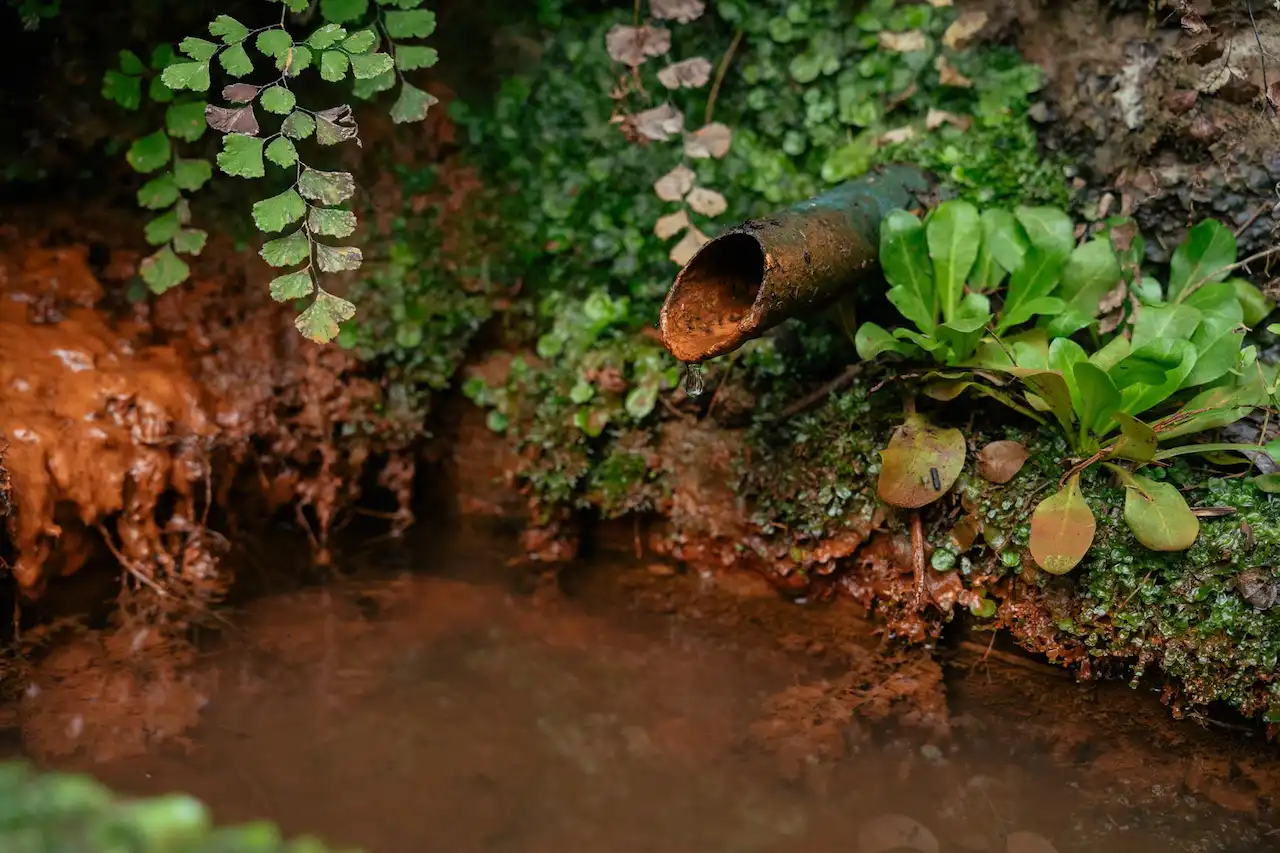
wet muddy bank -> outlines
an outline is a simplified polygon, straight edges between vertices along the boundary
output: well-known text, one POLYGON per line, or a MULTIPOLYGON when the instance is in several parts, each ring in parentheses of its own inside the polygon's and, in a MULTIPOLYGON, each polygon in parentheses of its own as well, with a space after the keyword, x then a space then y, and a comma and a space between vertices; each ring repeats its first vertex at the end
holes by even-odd
MULTIPOLYGON (((305 832, 371 850, 540 850, 568 845, 585 850, 844 850, 872 819, 902 813, 927 826, 946 850, 1021 850, 1018 832, 1037 832, 1061 851, 1262 850, 1272 825, 1273 766, 1258 743, 1169 723, 1153 696, 1107 697, 994 657, 981 664, 885 651, 848 602, 785 603, 749 574, 698 575, 647 556, 638 560, 603 540, 593 560, 573 563, 555 587, 539 586, 509 564, 520 548, 511 533, 475 519, 417 529, 402 546, 382 547, 357 559, 335 558, 349 579, 261 598, 227 614, 232 623, 173 674, 152 677, 143 689, 85 689, 93 636, 61 647, 41 665, 6 741, 48 768, 85 770, 128 794, 188 791, 209 803, 218 821, 277 820, 286 834, 305 832)), ((137 672, 146 656, 116 648, 119 670, 137 672)))

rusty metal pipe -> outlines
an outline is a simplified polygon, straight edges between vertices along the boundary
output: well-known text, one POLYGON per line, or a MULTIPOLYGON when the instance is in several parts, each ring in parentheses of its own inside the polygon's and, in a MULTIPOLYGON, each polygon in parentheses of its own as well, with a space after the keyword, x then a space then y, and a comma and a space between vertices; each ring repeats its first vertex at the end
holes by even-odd
POLYGON ((663 344, 680 361, 696 363, 733 351, 788 318, 810 314, 878 278, 879 223, 888 210, 922 207, 934 184, 924 172, 912 166, 888 166, 767 217, 745 222, 705 244, 679 272, 661 311, 659 327, 663 344))

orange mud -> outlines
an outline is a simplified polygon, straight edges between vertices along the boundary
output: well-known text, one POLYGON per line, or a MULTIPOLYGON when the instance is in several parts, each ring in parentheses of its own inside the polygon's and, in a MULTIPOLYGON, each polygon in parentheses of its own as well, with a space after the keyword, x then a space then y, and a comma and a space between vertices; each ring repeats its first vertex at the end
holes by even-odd
MULTIPOLYGON (((215 239, 195 279, 148 304, 113 311, 139 260, 135 252, 115 251, 96 271, 89 262, 89 245, 128 245, 134 241, 115 227, 97 228, 82 218, 64 228, 60 246, 48 237, 30 238, 11 226, 0 233, 0 439, 14 509, 7 519, 14 552, 13 577, 26 598, 39 598, 50 580, 75 573, 106 546, 136 587, 149 589, 155 599, 207 604, 225 593, 231 578, 217 567, 226 540, 208 527, 210 511, 222 510, 230 534, 260 523, 282 507, 294 505, 296 518, 310 531, 319 558, 340 510, 358 498, 362 472, 373 452, 404 449, 413 430, 371 410, 382 399, 379 383, 361 377, 353 358, 335 347, 319 348, 303 340, 292 327, 290 312, 250 283, 265 280, 256 264, 215 239), (349 428, 370 424, 376 440, 349 428), (344 428, 358 437, 339 441, 344 428)), ((408 509, 413 457, 400 454, 380 472, 380 479, 401 501, 393 524, 401 530, 413 519, 408 509)))

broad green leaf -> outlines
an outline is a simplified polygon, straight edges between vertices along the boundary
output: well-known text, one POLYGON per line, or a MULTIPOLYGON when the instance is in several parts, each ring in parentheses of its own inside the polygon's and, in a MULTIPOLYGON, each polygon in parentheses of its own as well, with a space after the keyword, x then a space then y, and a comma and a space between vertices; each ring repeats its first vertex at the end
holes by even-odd
POLYGON ((394 64, 391 56, 385 53, 357 54, 353 53, 349 57, 352 72, 355 79, 367 80, 392 71, 394 64))
POLYGON ((1132 291, 1138 296, 1140 303, 1144 306, 1160 306, 1165 304, 1163 289, 1158 280, 1149 276, 1144 276, 1132 284, 1132 291))
POLYGON ((1066 258, 1075 246, 1074 228, 1071 218, 1061 209, 1050 207, 1032 207, 1020 206, 1015 209, 1015 216, 1023 228, 1031 245, 1038 248, 1047 255, 1066 258))
MULTIPOLYGON (((1012 273, 1006 292, 1005 301, 998 328, 998 332, 1020 325, 1053 304, 1042 302, 1057 288, 1068 254, 1049 251, 1034 243, 1027 251, 1021 266, 1012 273)), ((1061 301, 1055 304, 1060 310, 1061 301)))
POLYGON ((157 103, 168 103, 175 99, 175 92, 166 85, 160 75, 152 77, 148 86, 148 97, 153 101, 157 103))
POLYGON ((187 89, 200 92, 207 91, 210 85, 209 66, 207 62, 180 62, 167 66, 162 72, 160 78, 165 86, 176 91, 187 89))
POLYGON ((219 49, 219 45, 213 42, 196 37, 186 37, 179 43, 179 50, 192 59, 201 62, 207 63, 219 49))
POLYGON ((1202 287, 1187 298, 1186 304, 1196 306, 1202 313, 1203 319, 1190 340, 1197 352, 1195 367, 1182 383, 1183 388, 1205 385, 1227 375, 1239 361, 1244 342, 1243 308, 1235 295, 1235 289, 1227 283, 1214 283, 1202 287))
POLYGON ((1206 283, 1224 280, 1229 273, 1227 267, 1235 263, 1237 251, 1236 239, 1231 231, 1215 220, 1206 218, 1190 229, 1186 238, 1176 249, 1170 263, 1170 276, 1168 284, 1168 299, 1181 301, 1189 288, 1197 288, 1206 283))
POLYGON ((390 39, 399 40, 429 37, 436 29, 436 17, 434 12, 422 8, 410 11, 388 11, 384 13, 384 24, 390 39))
POLYGON ((905 423, 896 428, 888 446, 881 453, 882 462, 878 482, 878 496, 890 505, 902 508, 917 508, 937 500, 952 487, 962 470, 966 453, 966 441, 959 429, 940 429, 930 424, 921 414, 908 415, 905 423))
POLYGON ((1132 349, 1129 339, 1122 336, 1117 336, 1094 353, 1090 355, 1089 361, 1108 373, 1119 363, 1131 353, 1132 349))
POLYGON ((1262 492, 1270 494, 1280 493, 1280 473, 1272 473, 1257 476, 1252 479, 1252 483, 1262 492))
POLYGON ((366 100, 370 99, 380 92, 386 91, 394 87, 397 78, 393 71, 389 71, 366 80, 356 79, 352 88, 353 93, 356 97, 366 100))
POLYGON ((310 256, 310 242, 304 229, 299 229, 287 236, 267 241, 260 250, 259 254, 268 264, 274 267, 290 266, 301 262, 310 256))
POLYGON ((347 54, 340 50, 326 50, 321 55, 319 67, 322 79, 331 82, 336 82, 341 80, 346 76, 348 68, 348 59, 347 54))
POLYGON ((913 343, 921 349, 940 360, 945 358, 948 348, 944 343, 934 337, 922 334, 912 329, 901 327, 894 329, 892 333, 895 338, 913 343))
POLYGON ((155 46, 149 59, 150 66, 153 70, 160 71, 183 60, 177 56, 171 43, 165 42, 161 42, 155 46))
POLYGON ((410 71, 434 67, 438 60, 438 53, 435 48, 415 45, 397 45, 395 52, 395 65, 402 71, 410 71))
POLYGON ((310 208, 308 215, 308 227, 313 234, 341 238, 347 237, 355 231, 357 223, 356 215, 351 211, 332 208, 317 208, 310 208))
POLYGON ((321 171, 305 167, 296 187, 303 197, 330 206, 340 204, 350 198, 354 193, 354 178, 349 172, 321 171))
POLYGON ((325 20, 333 23, 344 24, 361 19, 367 14, 369 7, 369 0, 320 0, 320 11, 325 20))
POLYGON ((355 313, 355 306, 343 299, 321 291, 311 306, 296 319, 295 326, 302 335, 317 343, 327 343, 337 336, 339 329, 339 324, 353 317, 355 313))
POLYGON ((935 327, 936 307, 932 267, 928 260, 928 247, 923 226, 919 219, 905 210, 895 210, 888 213, 882 222, 880 232, 880 262, 886 279, 891 286, 887 296, 901 314, 926 333, 931 333, 935 327))
POLYGON ((253 205, 252 214, 256 227, 261 231, 270 233, 282 231, 286 227, 302 218, 306 211, 306 204, 295 189, 291 188, 275 196, 257 202, 253 205))
POLYGON ((1149 549, 1162 552, 1185 551, 1193 545, 1199 533, 1199 522, 1176 487, 1172 483, 1158 481, 1136 474, 1127 474, 1122 478, 1126 489, 1124 519, 1140 543, 1149 549))
POLYGON ((1251 328, 1258 326, 1270 313, 1275 304, 1263 294, 1256 286, 1244 279, 1238 278, 1232 278, 1227 281, 1234 289, 1243 310, 1243 322, 1251 328))
POLYGON ((199 255, 203 250, 207 242, 208 233, 202 229, 184 228, 175 235, 173 241, 173 248, 178 252, 191 255, 199 255))
POLYGON ((291 113, 296 103, 296 96, 289 89, 282 85, 276 85, 268 88, 261 93, 259 101, 263 108, 278 115, 287 115, 291 113))
POLYGON ((157 246, 168 243, 181 228, 181 224, 177 210, 173 209, 153 219, 145 226, 144 233, 145 239, 150 245, 157 246))
POLYGON ((1055 338, 1049 345, 1048 355, 1046 364, 1048 368, 1061 374, 1067 385, 1075 411, 1079 413, 1079 392, 1074 373, 1074 366, 1079 363, 1088 361, 1088 355, 1080 345, 1068 338, 1055 338))
POLYGON ((407 123, 421 121, 425 119, 431 106, 438 103, 438 99, 429 93, 404 81, 401 86, 400 94, 389 112, 394 123, 407 123))
POLYGON ((233 176, 248 178, 259 178, 265 174, 263 159, 263 142, 261 138, 235 133, 224 135, 222 149, 217 156, 217 164, 222 171, 233 176))
POLYGON ((104 75, 101 93, 103 97, 116 103, 123 108, 129 110, 137 110, 141 103, 141 81, 140 77, 128 75, 114 70, 108 70, 104 75))
POLYGON ((1081 444, 1087 433, 1102 434, 1121 405, 1122 397, 1107 373, 1086 361, 1082 361, 1072 367, 1075 386, 1079 394, 1071 400, 1076 410, 1080 427, 1081 444))
POLYGON ((316 243, 315 248, 317 265, 322 272, 332 273, 356 270, 361 266, 363 258, 361 250, 356 247, 333 247, 322 244, 316 243))
POLYGON ((179 189, 172 175, 167 172, 146 182, 137 192, 137 200, 140 207, 153 210, 168 207, 176 202, 180 194, 179 189))
POLYGON ((1144 308, 1140 313, 1134 325, 1131 343, 1133 349, 1137 350, 1149 342, 1164 339, 1189 340, 1202 320, 1202 315, 1197 309, 1189 305, 1169 304, 1163 306, 1144 308))
POLYGON ((255 41, 255 46, 263 54, 276 59, 286 56, 294 45, 294 41, 288 32, 280 28, 274 28, 260 32, 255 41))
POLYGON ((298 111, 294 111, 282 122, 281 131, 285 136, 295 140, 300 140, 308 137, 315 131, 316 122, 309 114, 298 111))
POLYGON ((1182 387, 1182 383, 1194 368, 1196 357, 1195 347, 1188 341, 1163 339, 1150 342, 1134 352, 1109 372, 1119 388, 1122 384, 1117 374, 1125 375, 1127 366, 1133 365, 1135 373, 1142 374, 1143 378, 1136 382, 1126 382, 1121 391, 1122 400, 1121 411, 1137 416, 1168 399, 1182 387), (1146 381, 1145 374, 1151 366, 1164 371, 1164 380, 1152 383, 1146 381))
POLYGON ((172 151, 169 137, 162 129, 136 140, 132 143, 126 154, 127 161, 134 170, 144 174, 153 172, 168 164, 172 151))
POLYGON ((988 248, 993 259, 1007 273, 1011 273, 1020 267, 1030 244, 1013 214, 1006 210, 998 208, 983 210, 981 218, 984 246, 988 248))
POLYGON ((935 337, 946 345, 950 351, 948 363, 957 364, 966 360, 972 355, 984 331, 993 318, 988 314, 977 316, 958 316, 953 321, 939 325, 935 331, 935 337))
POLYGON ((278 302, 286 302, 306 297, 315 290, 311 270, 309 268, 283 275, 274 278, 270 283, 269 288, 272 299, 278 302))
POLYGON ((368 28, 353 33, 346 38, 341 46, 351 54, 363 54, 369 52, 379 40, 376 33, 368 28))
POLYGON ((219 62, 226 73, 234 77, 243 77, 253 72, 253 64, 243 44, 235 44, 222 52, 219 56, 219 62))
POLYGON ((185 281, 190 276, 190 267, 169 246, 165 246, 152 255, 144 259, 139 266, 139 273, 151 292, 158 295, 185 281))
POLYGON ((1109 241, 1096 238, 1073 249, 1063 268, 1057 293, 1065 302, 1063 314, 1051 320, 1048 327, 1051 335, 1067 336, 1084 327, 1099 314, 1099 303, 1121 280, 1120 264, 1109 241))
POLYGON ((422 5, 425 0, 378 0, 380 6, 393 6, 402 9, 409 9, 416 8, 422 5))
POLYGON ((932 260, 935 274, 934 282, 937 299, 944 321, 950 321, 955 318, 960 301, 964 294, 965 284, 976 261, 982 235, 982 229, 977 209, 971 203, 951 199, 935 208, 925 226, 929 255, 932 260))
POLYGON ((1070 435, 1074 421, 1073 413, 1074 409, 1069 387, 1064 377, 1059 373, 1054 371, 1015 367, 1003 371, 1018 377, 1034 396, 1043 402, 1042 410, 1052 413, 1064 430, 1070 435))
POLYGON ((885 329, 874 323, 864 323, 858 329, 855 335, 855 347, 860 358, 866 361, 872 360, 884 352, 892 352, 907 356, 918 354, 919 350, 914 345, 894 337, 885 329))
POLYGON ((266 159, 281 167, 286 168, 294 166, 298 161, 297 152, 293 142, 282 136, 275 139, 266 146, 265 153, 266 159))
POLYGON ((170 136, 188 142, 195 142, 203 136, 208 126, 206 120, 206 101, 191 101, 171 105, 166 110, 165 120, 166 128, 170 136))
POLYGON ((1031 515, 1029 550, 1037 565, 1049 574, 1062 575, 1068 573, 1084 558, 1092 544, 1096 530, 1096 521, 1080 490, 1079 475, 1072 475, 1064 489, 1042 501, 1031 515))
POLYGON ((235 19, 227 15, 218 15, 209 26, 210 34, 221 39, 227 45, 237 45, 249 35, 249 29, 235 19))
POLYGON ((1121 435, 1112 446, 1110 456, 1140 463, 1150 462, 1155 457, 1158 441, 1157 435, 1152 427, 1125 413, 1117 411, 1112 414, 1112 418, 1121 430, 1121 435))
POLYGON ((345 28, 335 23, 328 23, 315 30, 306 40, 306 45, 315 50, 322 50, 329 48, 343 40, 347 34, 345 28))

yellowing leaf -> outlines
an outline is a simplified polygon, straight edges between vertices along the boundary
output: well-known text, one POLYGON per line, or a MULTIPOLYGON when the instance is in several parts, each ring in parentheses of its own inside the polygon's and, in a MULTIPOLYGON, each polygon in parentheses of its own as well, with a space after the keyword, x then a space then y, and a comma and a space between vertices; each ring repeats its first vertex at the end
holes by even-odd
POLYGON ((1160 482, 1135 474, 1125 474, 1123 478, 1126 489, 1124 516, 1126 522, 1140 543, 1151 550, 1166 552, 1187 550, 1194 544, 1199 532, 1199 521, 1175 486, 1167 482, 1160 482))
POLYGON ((1113 412, 1111 418, 1120 426, 1121 434, 1111 452, 1112 457, 1143 463, 1150 461, 1156 454, 1158 437, 1152 427, 1123 412, 1113 412))
POLYGON ((987 444, 978 454, 978 469, 981 476, 991 482, 999 484, 1008 483, 1024 465, 1028 457, 1028 451, 1023 444, 1010 440, 998 440, 987 444))
POLYGON ((1071 477, 1064 489, 1044 500, 1038 505, 1031 518, 1029 546, 1033 559, 1044 571, 1057 575, 1065 574, 1073 569, 1083 558, 1091 546, 1096 530, 1096 522, 1079 489, 1079 474, 1071 477))
POLYGON ((656 195, 663 201, 673 202, 682 200, 693 187, 696 176, 692 170, 682 164, 677 166, 653 184, 656 195))
POLYGON ((986 24, 989 16, 983 11, 968 11, 963 13, 949 26, 943 35, 943 44, 947 47, 953 49, 962 49, 972 37, 976 35, 986 24))
POLYGON ((686 211, 682 209, 673 213, 659 218, 655 224, 654 233, 659 239, 666 240, 676 235, 691 224, 686 211))
POLYGON ((295 319, 295 326, 302 335, 317 343, 327 343, 337 336, 340 323, 353 317, 355 313, 355 306, 349 302, 326 292, 320 291, 311 306, 295 319))
POLYGON ((952 487, 962 470, 966 452, 966 443, 962 431, 953 428, 941 429, 933 426, 920 414, 909 415, 904 424, 898 427, 885 450, 881 451, 882 464, 878 482, 878 495, 888 504, 903 508, 917 508, 937 500, 952 487))
POLYGON ((707 217, 714 217, 719 215, 727 209, 727 204, 723 195, 716 191, 701 187, 697 187, 687 194, 686 201, 694 212, 707 217))

